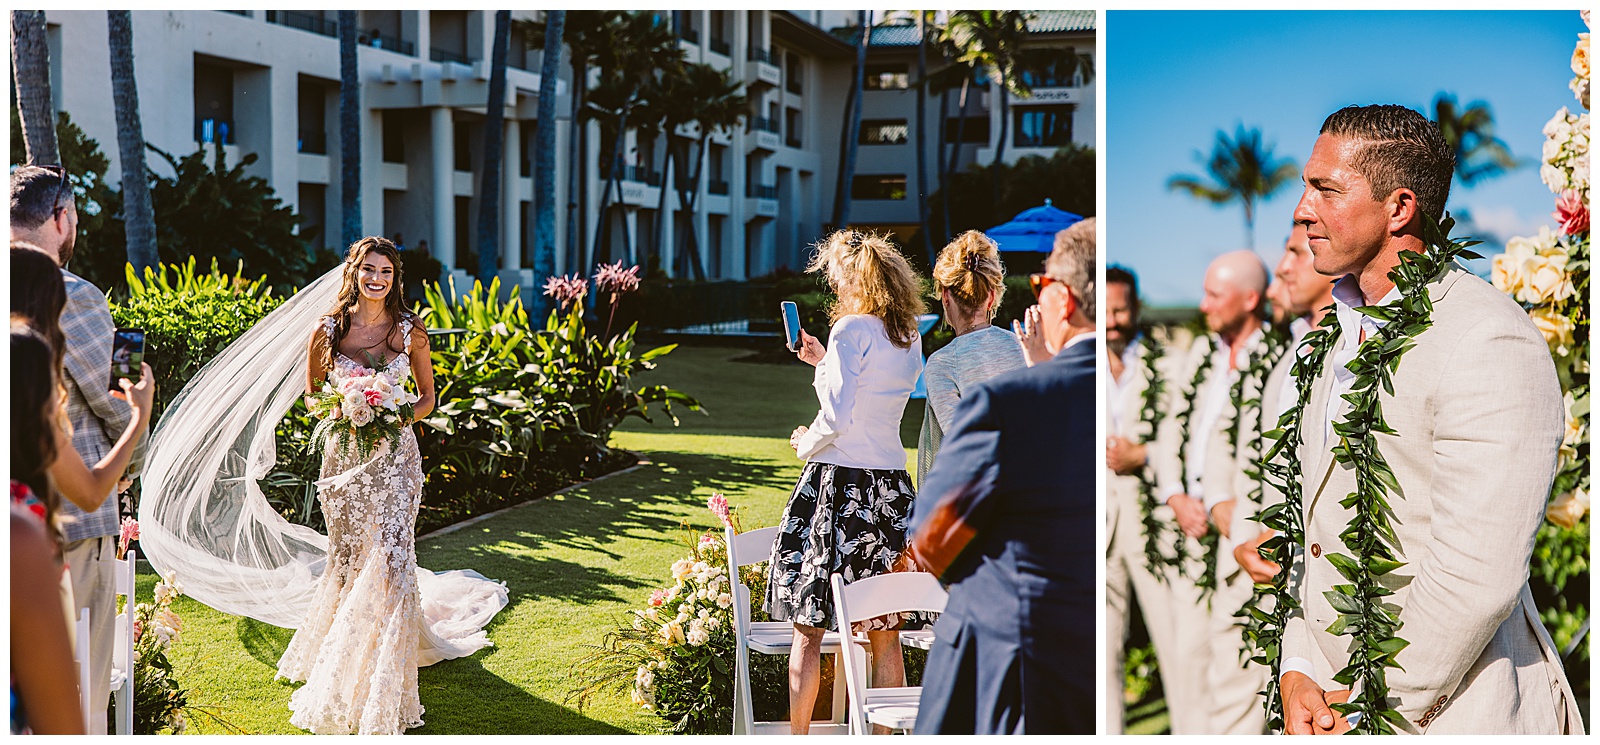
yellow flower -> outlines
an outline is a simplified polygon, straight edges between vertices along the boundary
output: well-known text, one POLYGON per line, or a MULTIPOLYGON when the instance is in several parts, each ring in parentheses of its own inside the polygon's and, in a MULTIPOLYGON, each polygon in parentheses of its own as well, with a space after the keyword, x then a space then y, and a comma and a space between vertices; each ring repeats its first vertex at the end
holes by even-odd
MULTIPOLYGON (((1563 463, 1577 457, 1576 447, 1587 439, 1587 410, 1578 413, 1579 403, 1570 391, 1564 395, 1566 418, 1567 424, 1560 452, 1563 463)), ((1587 407, 1587 399, 1583 405, 1587 407)))
POLYGON ((1548 521, 1563 528, 1572 529, 1589 513, 1589 495, 1581 488, 1554 498, 1547 506, 1546 517, 1548 521))
POLYGON ((1547 306, 1543 306, 1530 311, 1529 316, 1538 330, 1543 334, 1552 353, 1558 356, 1565 356, 1570 350, 1574 340, 1575 325, 1571 318, 1547 306))

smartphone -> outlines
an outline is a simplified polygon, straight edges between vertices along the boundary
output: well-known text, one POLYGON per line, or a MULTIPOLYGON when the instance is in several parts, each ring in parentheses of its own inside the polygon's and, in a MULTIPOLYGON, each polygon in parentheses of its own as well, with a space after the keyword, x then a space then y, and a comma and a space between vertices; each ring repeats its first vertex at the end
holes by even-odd
POLYGON ((110 379, 109 386, 111 391, 121 391, 119 380, 125 378, 136 384, 140 381, 145 345, 145 331, 139 328, 119 328, 114 331, 110 379))
POLYGON ((787 349, 791 352, 799 350, 801 328, 797 305, 791 301, 781 301, 781 310, 785 331, 787 349))

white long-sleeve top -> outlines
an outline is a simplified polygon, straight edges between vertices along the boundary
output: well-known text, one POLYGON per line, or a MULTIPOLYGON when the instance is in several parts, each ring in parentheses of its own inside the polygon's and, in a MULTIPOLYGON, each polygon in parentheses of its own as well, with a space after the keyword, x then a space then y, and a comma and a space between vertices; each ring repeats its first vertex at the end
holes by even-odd
POLYGON ((798 443, 797 456, 803 460, 864 469, 887 470, 905 469, 907 460, 900 438, 901 417, 923 367, 920 340, 917 336, 905 350, 891 343, 882 320, 872 315, 849 315, 838 320, 832 328, 826 353, 816 367, 813 382, 821 410, 798 443))

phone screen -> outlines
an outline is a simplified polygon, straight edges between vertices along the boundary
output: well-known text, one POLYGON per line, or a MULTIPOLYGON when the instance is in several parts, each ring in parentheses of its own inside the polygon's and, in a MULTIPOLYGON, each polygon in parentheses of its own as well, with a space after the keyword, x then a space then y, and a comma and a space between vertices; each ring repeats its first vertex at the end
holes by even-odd
POLYGON ((781 307, 786 337, 786 346, 791 351, 797 350, 799 346, 801 328, 797 305, 791 301, 782 301, 781 307))
POLYGON ((137 384, 141 376, 141 365, 144 360, 145 335, 143 329, 133 328, 118 328, 114 333, 109 388, 114 391, 121 390, 119 380, 125 378, 137 384))

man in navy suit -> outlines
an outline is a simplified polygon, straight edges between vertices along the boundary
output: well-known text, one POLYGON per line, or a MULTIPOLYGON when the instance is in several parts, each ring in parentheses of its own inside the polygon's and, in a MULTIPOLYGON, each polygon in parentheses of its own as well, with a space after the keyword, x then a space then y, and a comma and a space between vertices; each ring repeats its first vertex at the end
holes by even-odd
POLYGON ((936 463, 921 486, 914 510, 912 542, 917 563, 949 585, 949 603, 934 628, 936 639, 924 673, 916 734, 1094 734, 1096 677, 1095 604, 1096 519, 1095 292, 1095 219, 1089 218, 1060 233, 1042 274, 1030 277, 1039 303, 1038 333, 1049 357, 1028 368, 993 378, 963 397, 936 463))

